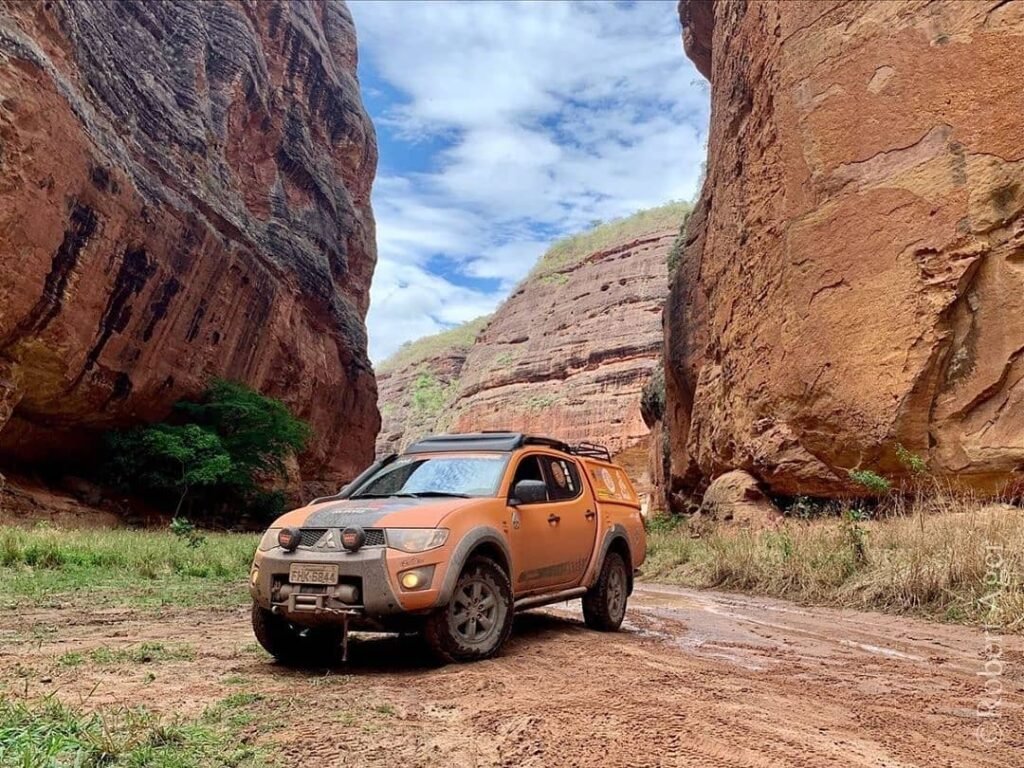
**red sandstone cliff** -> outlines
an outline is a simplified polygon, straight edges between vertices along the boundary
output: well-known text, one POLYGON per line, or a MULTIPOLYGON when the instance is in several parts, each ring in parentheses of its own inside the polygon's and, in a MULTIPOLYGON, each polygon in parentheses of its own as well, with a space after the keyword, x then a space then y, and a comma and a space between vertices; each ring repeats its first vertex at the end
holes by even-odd
POLYGON ((847 470, 865 466, 898 476, 897 443, 927 458, 937 473, 991 492, 1020 481, 1024 457, 1024 141, 1019 119, 1024 110, 1019 61, 1024 45, 1024 3, 993 0, 878 2, 708 2, 681 0, 685 48, 712 83, 712 118, 707 179, 667 307, 668 416, 671 424, 673 483, 689 489, 731 468, 747 469, 777 493, 835 494, 848 488, 847 470))
POLYGON ((648 460, 650 431, 641 414, 641 392, 657 367, 663 341, 661 315, 667 289, 667 261, 689 207, 683 204, 672 204, 613 223, 555 245, 478 333, 472 346, 424 340, 426 355, 413 346, 405 355, 414 364, 387 362, 380 377, 385 427, 379 448, 399 446, 424 433, 438 430, 473 431, 488 429, 508 429, 552 436, 572 443, 591 440, 603 443, 627 466, 643 492, 653 492, 648 460), (437 418, 423 419, 422 403, 437 409, 437 418), (413 404, 417 388, 421 393, 419 414, 413 404))
POLYGON ((314 442, 302 462, 305 477, 336 484, 370 461, 378 425, 375 381, 367 358, 364 319, 376 256, 370 190, 377 159, 375 136, 356 83, 356 39, 351 17, 342 0, 303 2, 140 2, 62 0, 0 3, 0 451, 8 459, 31 462, 87 455, 96 430, 161 418, 175 399, 196 394, 213 375, 237 379, 284 400, 314 427, 314 442))

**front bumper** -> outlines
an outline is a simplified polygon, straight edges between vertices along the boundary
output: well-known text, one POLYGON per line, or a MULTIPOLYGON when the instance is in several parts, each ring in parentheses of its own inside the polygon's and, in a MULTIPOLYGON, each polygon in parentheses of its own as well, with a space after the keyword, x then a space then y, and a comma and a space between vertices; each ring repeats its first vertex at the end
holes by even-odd
POLYGON ((257 604, 297 623, 310 624, 329 622, 338 618, 343 614, 386 623, 390 618, 405 614, 426 612, 436 606, 445 570, 442 557, 412 556, 382 547, 365 547, 353 553, 348 551, 327 553, 300 548, 291 552, 276 547, 255 554, 250 579, 250 593, 257 604), (291 584, 289 578, 291 566, 298 563, 338 565, 338 585, 324 586, 291 584), (414 592, 399 592, 392 575, 406 568, 435 564, 435 576, 431 588, 414 592))
POLYGON ((382 548, 365 548, 353 553, 346 552, 328 555, 300 549, 289 553, 277 547, 265 552, 257 552, 249 585, 254 601, 263 607, 296 619, 306 616, 352 612, 383 616, 404 611, 391 587, 386 562, 386 550, 382 548), (294 585, 289 582, 290 567, 297 563, 338 565, 339 583, 334 586, 294 585))

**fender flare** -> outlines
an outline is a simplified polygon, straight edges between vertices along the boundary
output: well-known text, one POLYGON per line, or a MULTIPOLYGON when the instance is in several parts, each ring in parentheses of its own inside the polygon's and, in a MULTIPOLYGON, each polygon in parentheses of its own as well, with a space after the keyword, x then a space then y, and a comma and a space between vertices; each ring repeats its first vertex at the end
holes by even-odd
POLYGON ((585 586, 589 587, 596 583, 603 568, 606 557, 613 544, 621 540, 626 552, 627 562, 626 562, 628 586, 628 594, 632 594, 633 588, 633 557, 629 539, 626 529, 620 524, 616 524, 604 534, 599 554, 599 558, 590 583, 585 586))
POLYGON ((490 544, 496 546, 502 553, 505 559, 509 577, 511 579, 512 558, 507 542, 498 530, 489 526, 480 526, 469 531, 461 540, 454 550, 450 559, 448 568, 440 589, 436 606, 446 606, 454 593, 455 585, 473 551, 482 544, 490 544))

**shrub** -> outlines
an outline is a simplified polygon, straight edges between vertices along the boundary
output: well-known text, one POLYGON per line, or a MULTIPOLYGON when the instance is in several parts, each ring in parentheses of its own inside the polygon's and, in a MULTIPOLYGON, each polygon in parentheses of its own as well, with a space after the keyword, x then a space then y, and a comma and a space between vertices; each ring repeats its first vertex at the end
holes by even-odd
POLYGON ((666 401, 665 376, 663 364, 659 364, 651 377, 642 389, 641 398, 641 412, 645 422, 648 426, 652 426, 664 416, 666 401))
POLYGON ((109 441, 114 471, 122 485, 129 485, 155 491, 174 490, 178 495, 174 513, 178 514, 187 495, 193 487, 213 486, 225 480, 233 468, 232 460, 216 434, 192 423, 179 426, 162 423, 111 435, 109 441))
POLYGON ((891 485, 890 480, 871 470, 850 470, 849 473, 851 480, 871 493, 877 495, 883 495, 889 492, 891 485))
POLYGON ((689 212, 687 212, 677 235, 671 247, 667 256, 667 265, 670 282, 678 270, 681 263, 686 241, 686 232, 689 216, 689 212))
POLYGON ((228 483, 248 489, 254 487, 254 480, 260 474, 282 475, 285 471, 284 459, 291 454, 302 452, 310 436, 310 428, 306 423, 294 417, 281 401, 262 395, 239 383, 217 379, 199 402, 180 401, 175 410, 186 419, 216 433, 231 459, 232 466, 228 478, 228 483))
POLYGON ((447 389, 436 377, 429 373, 422 373, 417 377, 412 390, 412 406, 415 414, 422 417, 429 417, 438 415, 446 403, 448 396, 447 389))
POLYGON ((901 444, 897 444, 895 448, 897 459, 904 468, 909 471, 912 475, 919 476, 927 473, 928 469, 926 460, 920 456, 909 451, 901 444))
POLYGON ((259 394, 240 384, 216 380, 199 402, 182 401, 176 404, 171 421, 108 434, 106 438, 106 473, 115 484, 124 489, 141 494, 160 506, 167 507, 166 490, 177 494, 173 510, 176 518, 180 517, 186 497, 203 494, 207 500, 246 506, 263 493, 257 485, 262 478, 284 475, 286 456, 303 450, 309 435, 309 426, 293 416, 280 401, 259 394))

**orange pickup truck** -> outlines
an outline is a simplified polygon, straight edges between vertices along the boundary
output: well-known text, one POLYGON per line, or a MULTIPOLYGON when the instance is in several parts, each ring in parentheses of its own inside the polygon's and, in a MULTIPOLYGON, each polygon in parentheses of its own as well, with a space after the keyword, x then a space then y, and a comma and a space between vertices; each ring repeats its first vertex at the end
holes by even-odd
POLYGON ((345 646, 348 629, 390 632, 421 632, 434 654, 445 662, 483 659, 496 654, 511 633, 513 612, 581 597, 586 625, 599 630, 617 631, 623 620, 635 573, 647 551, 638 497, 627 475, 601 447, 590 444, 572 446, 550 439, 503 432, 433 436, 374 464, 336 496, 319 499, 278 519, 264 535, 253 560, 250 578, 255 636, 266 650, 284 663, 309 663, 345 646))

